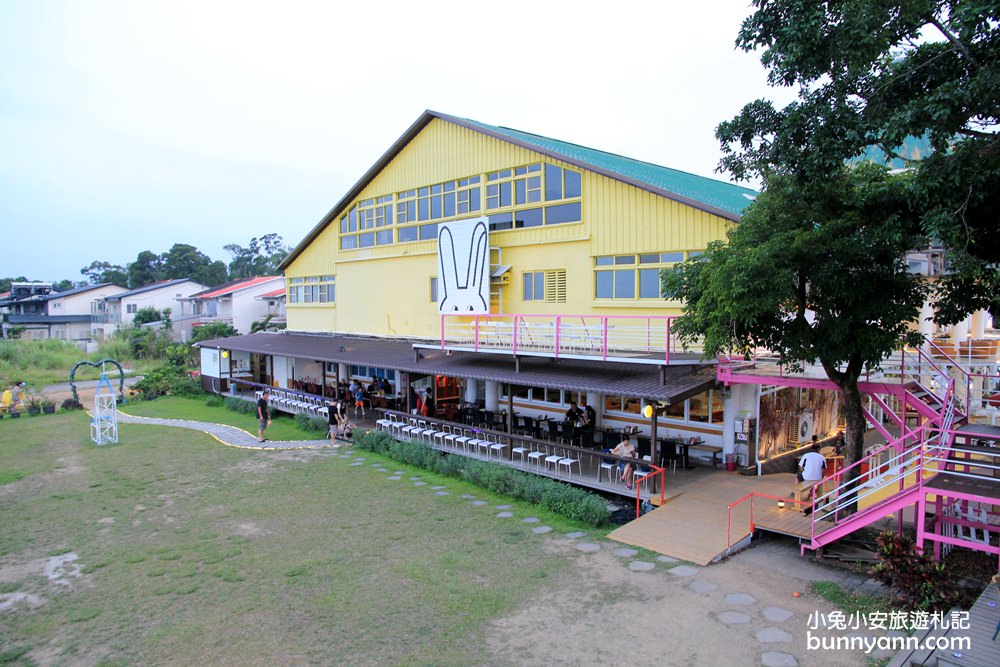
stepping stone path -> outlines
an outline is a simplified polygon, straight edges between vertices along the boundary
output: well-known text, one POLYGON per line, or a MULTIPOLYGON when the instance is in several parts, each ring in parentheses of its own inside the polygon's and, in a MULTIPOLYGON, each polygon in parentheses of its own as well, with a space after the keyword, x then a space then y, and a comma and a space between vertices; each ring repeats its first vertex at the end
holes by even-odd
POLYGON ((413 476, 409 478, 412 481, 416 481, 421 479, 421 476, 413 476))
POLYGON ((395 475, 387 477, 388 480, 393 481, 397 481, 401 480, 401 477, 397 475, 395 475))
POLYGON ((599 544, 587 542, 577 544, 577 549, 584 552, 595 552, 600 550, 601 548, 599 544))
POLYGON ((436 486, 431 486, 431 489, 434 490, 441 490, 446 488, 446 486, 442 485, 434 485, 436 486))
POLYGON ((418 480, 413 483, 415 487, 416 486, 423 486, 427 485, 427 483, 423 481, 418 480))
POLYGON ((437 496, 446 496, 451 494, 447 491, 436 491, 434 495, 437 496))
POLYGON ((676 563, 680 561, 672 556, 661 555, 657 557, 657 561, 670 564, 671 563, 676 563))
POLYGON ((769 627, 759 631, 756 635, 757 639, 762 643, 787 643, 793 640, 792 634, 778 628, 769 627))
POLYGON ((525 523, 539 523, 540 519, 536 517, 528 517, 521 520, 525 523))
POLYGON ((349 465, 353 467, 360 466, 364 465, 364 463, 362 462, 354 462, 349 465))
POLYGON ((482 506, 488 503, 485 502, 487 501, 479 500, 474 500, 470 503, 475 506, 482 506))
POLYGON ((713 583, 700 580, 694 580, 689 586, 690 589, 697 593, 705 593, 717 590, 719 585, 713 583))
POLYGON ((696 575, 699 571, 699 569, 693 566, 685 565, 681 565, 668 570, 668 572, 676 576, 687 577, 696 575))
POLYGON ((532 532, 536 534, 544 534, 550 532, 552 529, 548 526, 539 526, 532 528, 532 532))
POLYGON ((468 494, 463 494, 460 498, 467 500, 474 500, 475 496, 468 494))
POLYGON ((579 531, 575 531, 566 534, 565 537, 569 539, 578 539, 579 537, 583 537, 586 533, 579 531))
POLYGON ((769 621, 777 623, 781 623, 786 621, 793 616, 793 612, 777 607, 768 607, 763 610, 764 617, 769 621))
POLYGON ((497 514, 496 515, 497 518, 510 518, 514 516, 512 512, 510 512, 504 511, 506 512, 501 512, 497 514))
POLYGON ((502 504, 504 505, 496 505, 495 508, 499 510, 508 510, 512 509, 512 505, 506 504, 502 504))
POLYGON ((634 556, 638 553, 637 550, 628 548, 616 548, 611 552, 616 556, 624 558, 630 558, 634 556))
POLYGON ((634 561, 629 564, 629 570, 634 571, 650 571, 655 568, 655 564, 650 562, 638 561, 634 561))
POLYGON ((727 625, 734 624, 745 624, 750 622, 751 618, 749 615, 732 611, 724 611, 718 615, 719 621, 727 625))
POLYGON ((794 656, 781 652, 765 652, 761 657, 763 667, 797 667, 798 663, 794 656))
POLYGON ((751 595, 744 593, 733 593, 735 594, 730 594, 725 597, 725 602, 728 604, 746 606, 755 604, 758 600, 751 595))

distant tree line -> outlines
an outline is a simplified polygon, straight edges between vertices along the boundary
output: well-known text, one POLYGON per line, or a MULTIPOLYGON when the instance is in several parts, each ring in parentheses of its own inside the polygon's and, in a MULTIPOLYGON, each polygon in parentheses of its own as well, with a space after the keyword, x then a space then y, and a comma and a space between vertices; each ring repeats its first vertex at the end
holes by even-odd
MULTIPOLYGON (((278 266, 290 250, 279 234, 271 233, 258 238, 252 238, 246 247, 233 243, 223 247, 233 257, 228 265, 220 260, 213 260, 194 246, 180 243, 174 244, 168 251, 158 254, 148 250, 141 251, 133 262, 123 265, 115 264, 96 259, 79 271, 86 279, 80 281, 62 280, 53 284, 54 290, 61 291, 90 284, 111 283, 133 289, 159 281, 186 278, 190 279, 210 287, 232 280, 276 274, 278 266)), ((29 282, 25 276, 0 278, 0 292, 9 291, 11 282, 29 282)))

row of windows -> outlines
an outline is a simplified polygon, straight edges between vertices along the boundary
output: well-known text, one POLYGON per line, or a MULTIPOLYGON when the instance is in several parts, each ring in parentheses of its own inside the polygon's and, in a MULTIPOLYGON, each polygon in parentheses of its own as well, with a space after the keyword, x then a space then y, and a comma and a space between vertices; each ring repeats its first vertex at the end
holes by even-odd
POLYGON ((331 275, 324 276, 317 276, 295 277, 289 278, 288 293, 288 303, 335 303, 335 283, 336 277, 331 275))
MULTIPOLYGON (((709 390, 680 403, 667 406, 661 413, 661 419, 708 424, 722 425, 723 401, 713 390, 709 390)), ((579 405, 587 402, 585 393, 549 388, 514 386, 514 396, 516 400, 556 405, 560 411, 574 401, 579 405)), ((646 403, 638 398, 607 395, 604 398, 604 413, 610 415, 622 414, 640 416, 646 403)), ((505 384, 502 388, 500 402, 505 403, 509 390, 505 384)))
MULTIPOLYGON (((474 214, 483 211, 483 176, 470 177, 359 201, 340 218, 340 249, 352 249, 436 239, 439 221, 474 214)), ((490 230, 498 231, 582 221, 581 201, 543 206, 539 204, 580 198, 582 193, 582 173, 549 164, 537 163, 485 174, 485 211, 513 210, 488 214, 490 230)))
MULTIPOLYGON (((685 252, 667 252, 634 255, 599 256, 595 258, 595 284, 594 298, 602 299, 632 300, 637 299, 663 299, 659 272, 685 260, 685 252)), ((701 253, 691 252, 689 258, 701 253)))

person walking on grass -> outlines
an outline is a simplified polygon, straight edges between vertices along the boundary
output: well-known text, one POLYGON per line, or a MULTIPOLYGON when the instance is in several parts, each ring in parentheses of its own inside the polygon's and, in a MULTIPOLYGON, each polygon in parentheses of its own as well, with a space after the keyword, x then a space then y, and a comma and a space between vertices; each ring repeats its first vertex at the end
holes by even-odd
POLYGON ((258 442, 264 442, 264 430, 270 425, 271 421, 268 408, 269 391, 264 390, 257 402, 256 412, 258 421, 258 442))

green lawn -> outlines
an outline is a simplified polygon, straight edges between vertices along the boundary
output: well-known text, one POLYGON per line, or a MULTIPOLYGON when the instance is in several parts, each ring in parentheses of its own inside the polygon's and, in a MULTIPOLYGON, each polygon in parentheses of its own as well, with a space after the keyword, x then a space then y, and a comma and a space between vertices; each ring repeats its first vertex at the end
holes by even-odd
MULTIPOLYGON (((370 465, 380 458, 352 451, 347 459, 335 451, 267 452, 220 447, 210 436, 185 429, 121 424, 119 445, 96 447, 89 440, 87 415, 77 411, 43 418, 0 421, 0 508, 0 592, 38 595, 38 607, 21 606, 0 616, 0 663, 246 665, 305 664, 406 664, 463 665, 491 663, 484 641, 489 623, 574 580, 572 557, 544 547, 551 537, 535 535, 523 524, 501 522, 490 507, 476 508, 460 496, 469 492, 492 503, 504 502, 453 480, 437 480, 425 472, 407 470, 399 482, 370 465), (40 562, 75 553, 82 574, 61 584, 46 580, 40 562), (430 486, 444 483, 450 495, 436 496, 430 486), (415 486, 409 477, 422 475, 428 486, 415 486), (364 465, 350 466, 356 455, 366 458, 364 465)), ((196 403, 173 399, 128 407, 137 414, 203 418, 196 403)), ((518 516, 535 515, 558 530, 577 529, 563 520, 514 503, 518 516)), ((244 417, 214 409, 216 422, 244 417)), ((389 471, 406 468, 387 461, 389 471)))

